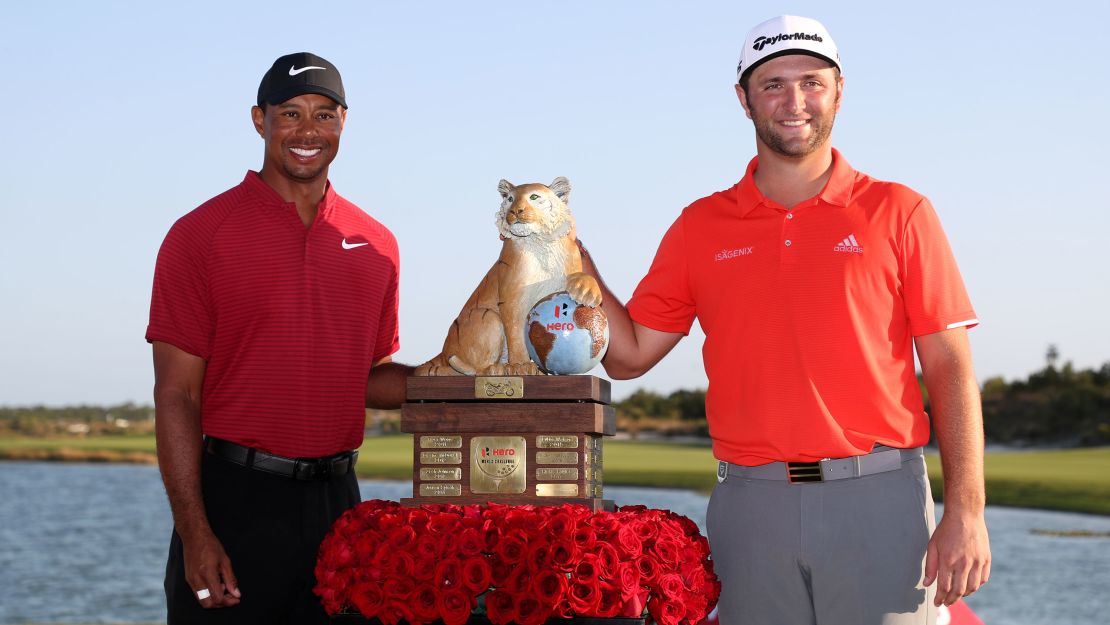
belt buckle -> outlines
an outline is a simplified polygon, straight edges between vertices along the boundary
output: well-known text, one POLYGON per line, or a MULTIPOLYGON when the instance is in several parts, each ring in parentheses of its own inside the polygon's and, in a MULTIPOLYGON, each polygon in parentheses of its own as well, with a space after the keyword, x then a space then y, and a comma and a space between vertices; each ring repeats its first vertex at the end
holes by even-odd
POLYGON ((821 466, 819 462, 787 462, 787 480, 792 484, 824 482, 821 466))

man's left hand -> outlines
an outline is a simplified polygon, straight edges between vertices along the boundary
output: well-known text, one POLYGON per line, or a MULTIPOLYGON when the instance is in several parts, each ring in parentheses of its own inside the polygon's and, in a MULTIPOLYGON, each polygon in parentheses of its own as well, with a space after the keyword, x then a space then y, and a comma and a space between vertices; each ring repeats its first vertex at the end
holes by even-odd
POLYGON ((935 581, 937 585, 934 605, 952 605, 961 598, 972 594, 988 581, 990 573, 991 557, 987 530, 982 514, 961 514, 954 510, 946 510, 928 543, 923 584, 927 587, 935 581))

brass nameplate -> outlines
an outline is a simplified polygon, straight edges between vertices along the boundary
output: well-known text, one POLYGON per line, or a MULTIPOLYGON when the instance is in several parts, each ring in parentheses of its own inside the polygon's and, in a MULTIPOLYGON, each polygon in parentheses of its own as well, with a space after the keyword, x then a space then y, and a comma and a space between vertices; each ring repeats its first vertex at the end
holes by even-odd
POLYGON ((420 460, 421 464, 461 464, 462 460, 462 451, 430 451, 428 452, 420 452, 420 460))
POLYGON ((579 456, 578 452, 536 452, 536 460, 537 464, 577 464, 579 460, 579 456))
POLYGON ((579 492, 578 484, 536 484, 536 495, 542 497, 577 497, 579 492))
POLYGON ((476 436, 471 439, 470 456, 470 492, 477 494, 497 493, 510 494, 520 494, 525 492, 527 479, 527 447, 525 438, 521 436, 476 436))
POLYGON ((577 435, 536 435, 536 448, 557 448, 576 449, 579 444, 579 439, 577 435))
POLYGON ((524 396, 523 377, 492 377, 480 376, 475 378, 475 399, 501 398, 510 399, 522 399, 524 396))
POLYGON ((419 468, 419 480, 461 480, 462 474, 461 468, 455 467, 453 468, 419 468))
POLYGON ((571 467, 561 468, 536 468, 536 480, 577 480, 579 472, 577 467, 571 467))
POLYGON ((597 498, 601 498, 603 495, 603 489, 601 485, 599 484, 594 487, 594 496, 597 498))
POLYGON ((434 483, 430 484, 420 484, 419 492, 421 496, 433 497, 452 496, 461 496, 462 492, 461 485, 456 483, 434 483))
POLYGON ((457 449, 462 447, 462 436, 458 435, 422 435, 420 438, 420 448, 452 448, 457 449))

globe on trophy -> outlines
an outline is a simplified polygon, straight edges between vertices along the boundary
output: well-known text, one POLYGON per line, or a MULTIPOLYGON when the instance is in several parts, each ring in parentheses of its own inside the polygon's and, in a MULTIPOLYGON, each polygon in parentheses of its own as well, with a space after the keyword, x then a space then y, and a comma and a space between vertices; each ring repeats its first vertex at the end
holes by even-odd
POLYGON ((591 307, 578 304, 567 292, 561 291, 547 296, 535 304, 528 313, 525 330, 529 355, 543 372, 556 375, 583 374, 598 365, 605 354, 608 346, 609 334, 606 316, 600 307, 591 307))

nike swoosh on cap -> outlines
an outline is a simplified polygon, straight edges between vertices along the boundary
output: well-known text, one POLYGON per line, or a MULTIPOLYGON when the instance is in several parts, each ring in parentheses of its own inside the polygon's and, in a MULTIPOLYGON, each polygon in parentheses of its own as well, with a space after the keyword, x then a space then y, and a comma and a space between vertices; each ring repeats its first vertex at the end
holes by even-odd
POLYGON ((341 243, 343 249, 348 250, 367 245, 369 244, 369 242, 353 243, 348 243, 344 237, 341 243))
POLYGON ((299 69, 296 69, 294 65, 291 65, 289 72, 289 76, 295 76, 301 73, 306 71, 315 69, 322 70, 326 70, 326 67, 312 66, 306 66, 299 69))

